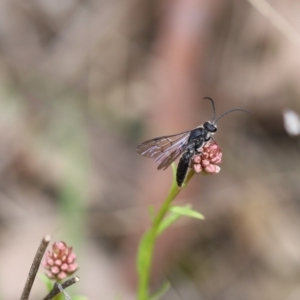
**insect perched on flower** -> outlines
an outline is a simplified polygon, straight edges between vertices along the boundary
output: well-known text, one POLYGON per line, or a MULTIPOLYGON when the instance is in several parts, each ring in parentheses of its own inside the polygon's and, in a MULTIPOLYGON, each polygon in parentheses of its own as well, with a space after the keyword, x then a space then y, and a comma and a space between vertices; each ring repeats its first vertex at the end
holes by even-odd
POLYGON ((143 156, 153 158, 158 165, 158 169, 167 169, 181 154, 181 157, 178 164, 176 176, 177 183, 179 187, 183 184, 189 167, 194 156, 198 156, 203 154, 203 149, 212 139, 217 130, 217 121, 227 114, 236 111, 241 111, 249 113, 248 111, 241 109, 236 109, 230 110, 224 113, 215 120, 215 108, 214 101, 208 97, 203 98, 212 102, 213 114, 212 121, 208 121, 192 130, 173 135, 158 137, 147 141, 141 144, 137 147, 137 152, 143 156))

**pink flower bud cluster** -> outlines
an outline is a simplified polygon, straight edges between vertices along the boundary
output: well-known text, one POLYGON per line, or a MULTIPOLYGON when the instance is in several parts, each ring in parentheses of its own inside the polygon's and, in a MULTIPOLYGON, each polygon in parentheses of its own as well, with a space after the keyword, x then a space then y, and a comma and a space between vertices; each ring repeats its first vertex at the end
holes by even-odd
POLYGON ((46 270, 46 274, 49 278, 54 279, 59 281, 64 279, 68 276, 75 272, 78 268, 76 261, 76 256, 72 250, 72 247, 68 247, 64 242, 60 241, 53 244, 52 251, 47 251, 45 258, 43 262, 43 265, 46 270))
POLYGON ((194 170, 196 174, 201 172, 208 175, 218 174, 221 170, 220 166, 218 166, 222 161, 222 151, 220 147, 219 147, 217 143, 213 142, 214 143, 209 143, 205 144, 201 150, 200 154, 194 156, 191 161, 191 166, 194 170))

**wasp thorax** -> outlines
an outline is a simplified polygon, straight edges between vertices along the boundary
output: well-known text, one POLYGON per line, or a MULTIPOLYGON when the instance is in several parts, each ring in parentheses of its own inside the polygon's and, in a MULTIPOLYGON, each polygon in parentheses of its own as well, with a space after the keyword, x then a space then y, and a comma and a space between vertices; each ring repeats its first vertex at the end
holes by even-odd
POLYGON ((209 122, 205 122, 203 126, 208 132, 215 133, 217 131, 217 127, 216 125, 209 122))

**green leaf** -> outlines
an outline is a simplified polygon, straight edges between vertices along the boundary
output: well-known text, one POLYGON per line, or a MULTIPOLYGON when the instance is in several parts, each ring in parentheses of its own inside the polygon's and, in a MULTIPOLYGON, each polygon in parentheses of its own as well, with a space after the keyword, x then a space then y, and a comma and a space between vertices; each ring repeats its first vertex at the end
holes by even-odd
POLYGON ((165 217, 165 218, 160 224, 157 231, 157 236, 161 235, 165 230, 178 220, 181 216, 180 214, 174 213, 173 212, 171 213, 165 217))
POLYGON ((161 235, 164 231, 179 219, 183 216, 188 217, 200 219, 206 219, 203 215, 196 211, 191 208, 191 205, 187 204, 189 205, 183 206, 171 206, 169 209, 169 213, 165 218, 160 224, 157 231, 157 236, 161 235))
POLYGON ((137 261, 137 270, 140 275, 142 274, 145 269, 146 265, 148 261, 148 256, 150 255, 149 251, 149 247, 151 247, 151 244, 150 233, 148 230, 143 236, 140 242, 138 250, 137 261))
POLYGON ((42 273, 39 273, 37 274, 40 279, 45 283, 48 293, 49 292, 53 289, 54 281, 46 276, 46 275, 42 273))
POLYGON ((178 215, 183 216, 199 219, 205 219, 205 217, 200 213, 194 210, 189 206, 172 206, 170 209, 171 212, 178 215))
POLYGON ((154 294, 150 296, 150 300, 156 300, 163 296, 169 289, 171 285, 170 285, 169 281, 168 281, 164 282, 164 283, 159 290, 157 290, 154 294))

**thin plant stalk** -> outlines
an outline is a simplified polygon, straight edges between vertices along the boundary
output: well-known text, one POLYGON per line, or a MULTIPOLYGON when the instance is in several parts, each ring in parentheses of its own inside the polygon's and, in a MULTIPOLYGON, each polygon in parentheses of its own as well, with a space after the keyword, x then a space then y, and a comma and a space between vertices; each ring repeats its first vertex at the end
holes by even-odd
POLYGON ((60 285, 59 283, 56 283, 51 291, 43 300, 48 300, 52 299, 64 289, 65 289, 70 286, 80 281, 78 276, 73 276, 75 277, 70 278, 60 285))
MULTIPOLYGON (((171 204, 176 197, 180 192, 182 188, 177 186, 176 180, 175 178, 176 168, 173 163, 172 167, 174 175, 172 185, 168 195, 154 218, 152 224, 151 228, 143 235, 141 242, 147 238, 148 241, 147 246, 148 250, 148 254, 145 258, 143 270, 140 270, 139 274, 138 293, 138 300, 149 300, 149 287, 151 272, 151 268, 153 257, 153 252, 155 244, 156 239, 158 235, 158 231, 161 224, 169 210, 171 204)), ((184 186, 186 185, 194 174, 194 170, 190 170, 185 181, 184 186)))
POLYGON ((41 242, 35 256, 30 269, 24 288, 20 299, 23 300, 27 300, 29 297, 30 292, 41 262, 42 258, 49 243, 51 239, 51 235, 46 235, 41 242))

